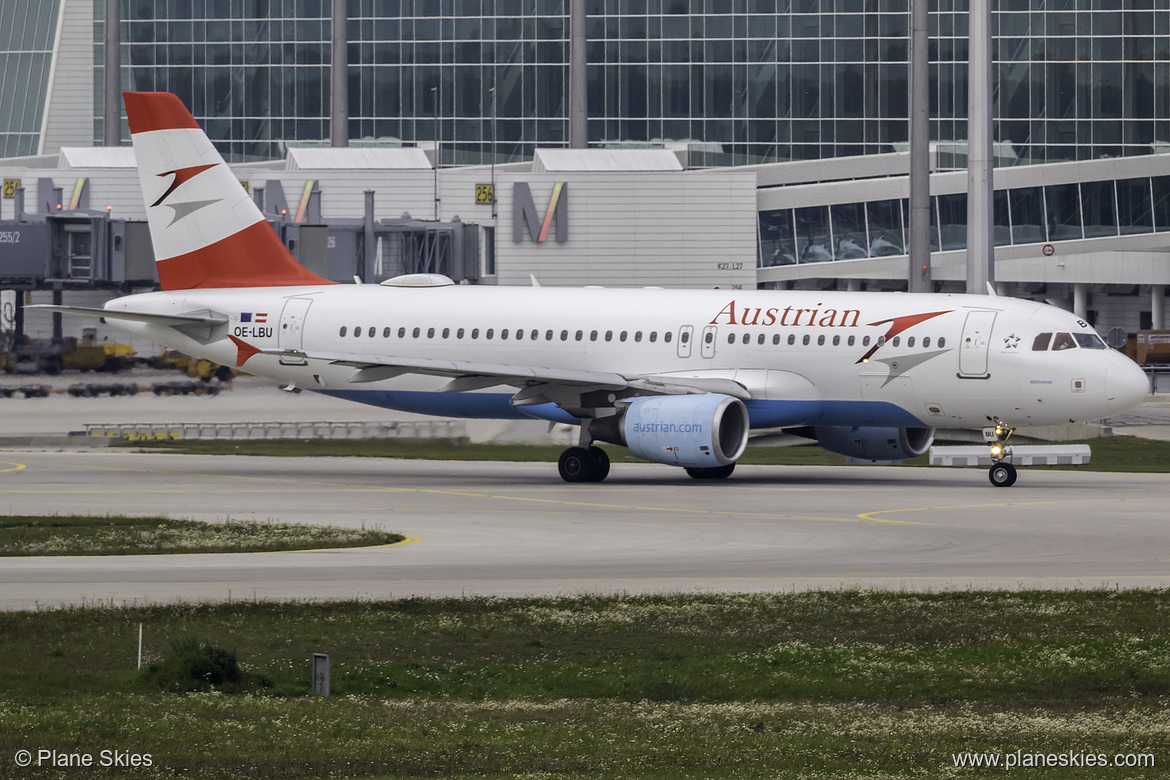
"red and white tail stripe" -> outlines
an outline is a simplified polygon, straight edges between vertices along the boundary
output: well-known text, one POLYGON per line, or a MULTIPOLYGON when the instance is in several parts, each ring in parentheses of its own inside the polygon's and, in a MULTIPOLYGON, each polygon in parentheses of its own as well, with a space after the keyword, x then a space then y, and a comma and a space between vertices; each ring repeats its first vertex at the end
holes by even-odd
POLYGON ((219 287, 258 287, 330 284, 306 269, 290 255, 263 216, 179 98, 171 93, 125 92, 124 97, 162 289, 167 290, 219 287))

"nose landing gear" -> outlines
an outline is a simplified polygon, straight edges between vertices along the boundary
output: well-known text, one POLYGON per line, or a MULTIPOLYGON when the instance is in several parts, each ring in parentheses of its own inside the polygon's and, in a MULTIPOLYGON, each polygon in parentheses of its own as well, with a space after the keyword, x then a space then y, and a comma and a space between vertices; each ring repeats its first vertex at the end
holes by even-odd
POLYGON ((1011 487, 1017 480, 1017 470, 1011 462, 1012 448, 1006 443, 1015 430, 995 417, 995 428, 984 428, 984 437, 990 446, 990 453, 993 463, 988 474, 991 484, 997 487, 1011 487))

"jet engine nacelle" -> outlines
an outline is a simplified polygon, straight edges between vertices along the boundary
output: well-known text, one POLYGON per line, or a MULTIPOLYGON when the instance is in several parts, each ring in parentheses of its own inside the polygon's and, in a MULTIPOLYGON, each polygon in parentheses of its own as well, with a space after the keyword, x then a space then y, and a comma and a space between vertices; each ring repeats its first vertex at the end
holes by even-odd
POLYGON ((620 415, 595 419, 590 423, 590 434, 596 439, 627 446, 634 455, 651 461, 688 468, 713 468, 733 463, 743 454, 748 438, 749 420, 746 408, 740 400, 727 395, 709 393, 677 396, 660 396, 635 398, 620 415))
POLYGON ((919 456, 927 451, 934 439, 934 428, 844 427, 818 426, 814 428, 815 437, 820 445, 827 450, 853 458, 882 461, 903 460, 919 456))

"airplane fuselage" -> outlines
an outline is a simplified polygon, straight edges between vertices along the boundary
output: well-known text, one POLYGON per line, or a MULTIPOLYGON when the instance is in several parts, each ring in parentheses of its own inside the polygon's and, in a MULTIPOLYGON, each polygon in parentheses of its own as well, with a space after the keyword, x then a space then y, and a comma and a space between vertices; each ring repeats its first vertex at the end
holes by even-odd
POLYGON ((553 404, 513 405, 514 388, 489 388, 476 392, 441 392, 447 378, 412 374, 381 379, 357 376, 354 367, 297 356, 319 354, 386 355, 611 372, 735 381, 746 390, 745 401, 753 428, 808 425, 861 426, 982 427, 998 416, 1018 425, 1045 425, 1097 419, 1132 406, 1141 371, 1124 356, 1104 346, 1088 324, 1068 312, 1039 303, 995 296, 826 292, 440 286, 398 287, 371 284, 169 291, 129 296, 110 302, 106 308, 172 314, 209 311, 227 317, 224 333, 192 335, 154 324, 110 322, 178 350, 282 382, 388 408, 444 416, 537 418, 573 422, 578 418, 553 404), (1058 333, 1071 338, 1072 347, 1054 349, 1058 333), (261 352, 246 355, 239 343, 261 352))

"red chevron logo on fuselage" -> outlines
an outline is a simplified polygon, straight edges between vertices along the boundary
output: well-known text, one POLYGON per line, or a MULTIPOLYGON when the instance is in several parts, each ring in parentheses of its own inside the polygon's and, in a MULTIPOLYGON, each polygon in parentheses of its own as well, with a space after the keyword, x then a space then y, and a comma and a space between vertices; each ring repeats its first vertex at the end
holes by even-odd
POLYGON ((859 359, 857 363, 865 362, 883 345, 894 337, 915 325, 941 315, 949 313, 951 310, 902 316, 870 323, 866 326, 877 326, 889 323, 890 327, 874 346, 859 359))

